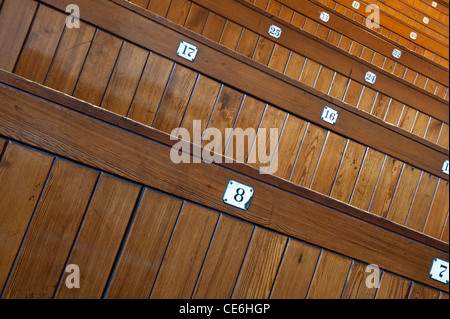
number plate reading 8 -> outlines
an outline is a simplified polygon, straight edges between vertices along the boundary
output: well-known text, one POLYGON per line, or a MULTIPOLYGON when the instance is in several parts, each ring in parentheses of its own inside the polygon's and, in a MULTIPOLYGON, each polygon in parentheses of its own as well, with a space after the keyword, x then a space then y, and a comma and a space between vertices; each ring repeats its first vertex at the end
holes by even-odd
POLYGON ((223 199, 224 203, 245 210, 249 208, 251 200, 253 196, 254 192, 253 188, 232 180, 228 182, 227 188, 224 194, 223 199))
POLYGON ((192 62, 193 61, 195 60, 198 50, 199 49, 195 46, 184 41, 181 41, 179 46, 178 48, 177 55, 186 59, 192 62))
POLYGON ((432 279, 436 280, 445 284, 448 284, 449 278, 449 273, 448 266, 449 268, 449 263, 443 260, 436 258, 433 261, 432 266, 430 270, 429 275, 432 279))
POLYGON ((321 119, 326 122, 333 125, 336 124, 338 117, 339 113, 335 110, 327 106, 326 106, 323 111, 321 119))

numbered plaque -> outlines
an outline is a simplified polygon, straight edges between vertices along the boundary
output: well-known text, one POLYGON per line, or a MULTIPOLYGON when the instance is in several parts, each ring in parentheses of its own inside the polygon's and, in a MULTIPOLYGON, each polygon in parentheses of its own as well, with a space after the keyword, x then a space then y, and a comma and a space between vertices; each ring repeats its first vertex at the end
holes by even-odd
POLYGON ((228 182, 226 190, 224 194, 223 199, 224 203, 239 208, 243 210, 247 210, 249 208, 251 200, 254 194, 253 188, 232 180, 228 182))
POLYGON ((377 75, 369 71, 368 71, 365 76, 365 81, 371 84, 375 84, 377 77, 377 75))
POLYGON ((195 46, 191 44, 184 41, 181 41, 179 46, 178 48, 177 55, 186 59, 187 60, 191 61, 191 62, 195 60, 198 50, 199 49, 195 46))
POLYGON ((336 124, 339 115, 338 111, 335 110, 327 106, 326 106, 323 111, 321 119, 326 122, 333 125, 336 124))
POLYGON ((281 37, 282 29, 274 25, 271 25, 269 29, 269 35, 277 39, 279 39, 281 37))
POLYGON ((320 15, 320 20, 324 22, 328 22, 330 18, 330 15, 326 12, 321 12, 320 15))
POLYGON ((398 59, 400 59, 402 55, 402 52, 400 50, 396 49, 394 49, 392 53, 392 56, 398 59))
POLYGON ((357 1, 353 1, 352 6, 354 9, 358 10, 360 7, 360 3, 357 1))
POLYGON ((433 279, 445 284, 448 284, 449 280, 449 272, 448 268, 449 266, 449 262, 436 258, 433 261, 430 271, 429 276, 433 279))
POLYGON ((428 17, 424 17, 423 19, 423 23, 426 24, 428 24, 430 21, 428 17))
POLYGON ((442 172, 448 175, 449 175, 449 160, 445 160, 442 168, 442 172))
POLYGON ((418 35, 416 34, 418 33, 412 32, 410 34, 410 38, 413 40, 417 40, 418 35))

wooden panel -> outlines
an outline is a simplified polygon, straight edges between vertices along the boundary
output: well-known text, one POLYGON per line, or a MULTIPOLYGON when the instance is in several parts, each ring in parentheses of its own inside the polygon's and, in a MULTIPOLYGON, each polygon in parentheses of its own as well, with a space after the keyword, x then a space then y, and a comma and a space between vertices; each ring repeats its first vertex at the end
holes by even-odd
POLYGON ((163 298, 168 299, 191 298, 193 293, 198 276, 218 220, 219 214, 191 204, 186 204, 183 209, 168 248, 152 293, 150 298, 157 299, 163 298), (188 242, 185 238, 189 238, 188 242))
POLYGON ((103 100, 101 106, 106 109, 121 115, 126 116, 130 107, 132 99, 134 95, 148 56, 149 52, 127 42, 125 42, 118 59, 103 100))
POLYGON ((15 73, 26 78, 39 83, 43 83, 45 79, 64 28, 66 16, 63 14, 46 6, 40 6, 36 14, 36 18, 31 28, 29 35, 15 69, 15 73))
POLYGON ((171 0, 159 0, 157 1, 151 1, 148 7, 149 10, 163 17, 165 17, 166 16, 171 3, 171 0))
POLYGON ((232 297, 235 299, 264 299, 268 298, 286 245, 286 237, 257 227, 253 237, 243 265, 232 297))
POLYGON ((6 0, 1 8, 0 15, 0 43, 3 43, 0 47, 0 68, 10 72, 12 72, 16 63, 29 29, 38 4, 36 1, 30 0, 19 1, 15 0, 6 0))
POLYGON ((106 295, 107 298, 133 299, 144 299, 149 297, 173 230, 182 205, 182 202, 174 198, 146 189, 143 196, 132 224, 119 260, 106 295))
MULTIPOLYGON (((2 235, 0 239, 0 289, 3 289, 5 283, 33 213, 43 188, 53 161, 52 157, 12 143, 9 144, 4 153, 0 165, 0 208, 0 232, 2 235)), ((3 150, 4 141, 0 139, 0 150, 3 150)))
POLYGON ((47 86, 70 95, 73 93, 76 84, 95 33, 95 28, 80 21, 80 28, 65 29, 46 80, 44 84, 47 86))
POLYGON ((221 216, 219 223, 210 247, 200 276, 198 282, 194 297, 200 299, 221 299, 219 298, 229 299, 233 293, 233 289, 239 274, 240 269, 246 253, 254 228, 252 225, 223 216, 221 216))
POLYGON ((152 125, 159 105, 162 98, 173 67, 173 62, 166 59, 156 54, 151 53, 146 65, 132 104, 129 113, 130 118, 146 125, 152 125))
POLYGON ((377 263, 381 268, 441 289, 442 285, 430 279, 425 271, 434 257, 446 258, 446 248, 434 241, 403 228, 398 235, 386 224, 382 227, 377 219, 369 220, 369 215, 351 209, 331 199, 298 187, 289 186, 281 180, 275 180, 276 187, 266 183, 270 178, 249 172, 238 166, 234 172, 225 165, 209 165, 204 163, 197 165, 181 164, 177 165, 168 160, 170 149, 169 137, 163 133, 127 120, 108 112, 67 96, 31 83, 26 86, 32 91, 38 88, 47 93, 47 98, 54 98, 58 104, 71 105, 77 112, 4 86, 0 86, 0 129, 2 134, 28 143, 109 172, 187 199, 284 233, 288 235, 360 260, 367 263, 377 263), (255 193, 250 209, 244 213, 223 203, 223 188, 230 179, 237 180, 254 187, 255 193), (92 141, 98 142, 101 147, 93 147, 92 141), (120 124, 114 127, 108 121, 120 124), (190 178, 186 179, 186 171, 190 178), (286 187, 286 191, 278 192, 286 187))
POLYGON ((380 286, 377 293, 376 298, 379 299, 406 299, 411 286, 411 282, 407 280, 391 274, 387 273, 383 273, 380 286))
POLYGON ((366 271, 367 264, 366 266, 358 262, 354 262, 351 268, 350 274, 348 278, 342 297, 344 299, 373 299, 377 291, 377 288, 368 288, 366 284, 367 276, 371 273, 366 271))
POLYGON ((172 74, 166 89, 166 91, 160 105, 154 122, 152 126, 167 133, 171 133, 173 129, 178 128, 180 125, 187 106, 188 102, 193 90, 198 74, 182 66, 177 64, 174 68, 173 74, 172 74))
POLYGON ((318 249, 295 240, 290 239, 287 245, 286 251, 283 257, 273 289, 270 297, 274 299, 302 299, 306 298, 314 273, 317 262, 321 251, 318 249))
POLYGON ((101 297, 118 250, 138 197, 140 187, 107 175, 102 175, 80 229, 68 260, 66 264, 76 264, 80 269, 80 289, 69 289, 65 284, 61 284, 55 298, 64 299, 73 299, 80 298, 97 299, 101 297))
POLYGON ((443 180, 440 180, 439 183, 427 220, 424 230, 425 233, 436 238, 440 238, 445 225, 446 220, 448 215, 449 207, 449 183, 443 180))
POLYGON ((118 55, 123 42, 117 38, 112 36, 104 31, 98 30, 96 34, 89 53, 87 57, 77 85, 74 94, 75 97, 98 106, 100 105, 118 55), (103 65, 99 70, 98 65, 103 65))
POLYGON ((208 18, 208 10, 205 9, 195 4, 192 4, 188 17, 185 24, 185 27, 199 34, 201 34, 202 33, 208 18))
POLYGON ((59 278, 65 267, 65 262, 69 254, 73 241, 86 209, 97 178, 97 172, 62 160, 57 160, 48 181, 34 217, 30 225, 29 230, 17 258, 16 264, 4 291, 3 298, 51 298, 55 292, 59 278))
POLYGON ((408 299, 439 299, 439 291, 431 289, 427 287, 414 283, 413 283, 408 299))
POLYGON ((351 260, 323 250, 320 259, 307 297, 311 299, 323 298, 328 299, 339 299, 343 291, 346 280, 351 264, 351 260))

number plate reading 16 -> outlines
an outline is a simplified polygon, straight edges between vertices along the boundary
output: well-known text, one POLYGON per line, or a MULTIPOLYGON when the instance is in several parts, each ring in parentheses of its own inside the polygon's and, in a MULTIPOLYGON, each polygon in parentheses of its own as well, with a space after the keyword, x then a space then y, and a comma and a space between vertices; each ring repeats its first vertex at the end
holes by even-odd
POLYGON ((429 275, 432 279, 436 280, 445 284, 448 284, 449 280, 449 271, 448 266, 449 268, 449 262, 436 258, 433 261, 431 269, 429 275))
POLYGON ((326 106, 323 111, 321 119, 326 122, 333 125, 336 124, 339 115, 338 111, 335 110, 327 106, 326 106))
POLYGON ((223 201, 227 204, 241 209, 246 210, 249 208, 251 200, 253 196, 254 192, 253 188, 250 187, 232 180, 228 182, 227 188, 225 192, 223 197, 223 201))
POLYGON ((184 41, 181 41, 177 51, 177 55, 186 59, 192 62, 193 61, 195 60, 198 50, 199 49, 195 46, 184 41))

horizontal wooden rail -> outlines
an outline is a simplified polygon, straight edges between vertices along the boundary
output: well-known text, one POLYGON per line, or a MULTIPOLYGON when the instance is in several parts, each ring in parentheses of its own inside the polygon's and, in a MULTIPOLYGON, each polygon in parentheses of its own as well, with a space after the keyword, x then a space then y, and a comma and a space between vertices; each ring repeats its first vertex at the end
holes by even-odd
MULTIPOLYGON (((400 160, 447 180, 448 176, 441 171, 442 164, 448 157, 448 150, 428 142, 371 116, 366 113, 353 108, 313 89, 234 53, 207 39, 160 18, 145 10, 124 1, 119 1, 122 5, 107 1, 82 0, 78 3, 83 13, 83 19, 125 39, 146 48, 230 86, 235 87, 244 92, 326 128, 355 140, 400 160), (188 62, 175 54, 181 40, 185 40, 199 47, 199 54, 194 62, 188 62), (340 112, 340 121, 335 125, 330 125, 320 120, 325 105, 331 106, 340 112), (101 16, 95 13, 100 11, 104 12, 101 16), (126 25, 118 21, 127 21, 126 25)), ((43 0, 43 2, 64 10, 70 1, 43 0)))
MULTIPOLYGON (((306 15, 310 18, 316 21, 320 21, 317 15, 318 11, 325 11, 330 14, 330 21, 333 22, 326 25, 335 31, 344 35, 381 54, 386 57, 392 57, 393 50, 400 48, 399 44, 389 39, 382 37, 373 30, 364 29, 354 21, 331 10, 327 7, 319 3, 307 1, 300 3, 290 0, 279 0, 279 2, 289 7, 306 15)), ((409 50, 401 50, 402 54, 399 63, 431 79, 443 84, 448 87, 449 85, 448 70, 440 65, 416 53, 409 50)))
POLYGON ((431 279, 428 274, 433 258, 448 260, 448 245, 439 244, 440 250, 423 243, 341 212, 329 206, 329 199, 316 194, 317 202, 273 186, 235 171, 216 164, 175 164, 170 161, 170 147, 159 142, 170 139, 168 135, 55 91, 3 72, 0 81, 0 136, 16 140, 55 154, 188 200, 274 230, 367 263, 373 263, 386 270, 447 292, 448 286, 431 279), (224 189, 229 180, 236 180, 254 188, 255 192, 250 208, 246 211, 233 208, 222 201, 224 189), (37 92, 46 99, 34 96, 37 92), (21 89, 26 88, 33 95, 21 89))
MULTIPOLYGON (((410 83, 384 70, 376 69, 369 62, 361 60, 350 54, 337 49, 325 41, 311 36, 304 31, 293 28, 283 21, 276 22, 283 24, 283 31, 280 38, 273 41, 313 60, 357 82, 368 86, 373 89, 446 123, 449 121, 448 106, 445 101, 422 89, 415 87, 410 83), (373 85, 369 85, 364 79, 367 71, 377 74, 377 82, 373 85)), ((253 8, 249 7, 234 0, 215 1, 207 0, 193 0, 193 2, 205 7, 222 16, 262 36, 266 36, 270 26, 275 23, 275 20, 262 14, 253 8)))

